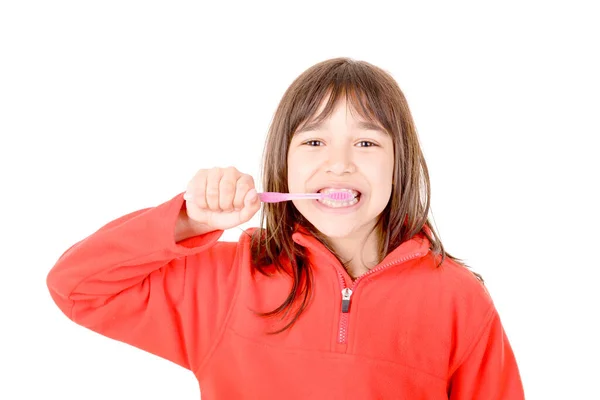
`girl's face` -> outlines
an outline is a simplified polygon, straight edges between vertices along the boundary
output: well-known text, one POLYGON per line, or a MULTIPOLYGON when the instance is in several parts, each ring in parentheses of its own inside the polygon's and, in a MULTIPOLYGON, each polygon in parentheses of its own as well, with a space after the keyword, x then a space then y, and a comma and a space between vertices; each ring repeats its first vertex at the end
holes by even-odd
MULTIPOLYGON (((330 189, 349 189, 358 196, 350 202, 311 200, 296 200, 292 202, 299 212, 322 233, 331 238, 363 237, 375 225, 378 217, 385 208, 391 196, 394 162, 393 140, 383 129, 361 118, 342 98, 331 115, 318 125, 309 123, 301 127, 295 134, 290 144, 287 160, 288 164, 288 184, 290 193, 315 192, 330 189)), ((324 101, 316 115, 324 108, 324 101)))

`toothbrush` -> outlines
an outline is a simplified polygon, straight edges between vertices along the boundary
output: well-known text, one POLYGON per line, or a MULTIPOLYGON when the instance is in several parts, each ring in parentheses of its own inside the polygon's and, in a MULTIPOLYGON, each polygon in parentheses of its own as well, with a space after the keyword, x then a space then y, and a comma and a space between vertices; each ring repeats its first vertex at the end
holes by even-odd
POLYGON ((259 193, 259 197, 262 202, 269 203, 275 203, 284 201, 304 199, 327 199, 337 201, 347 201, 351 200, 355 197, 353 193, 346 191, 332 191, 334 192, 322 193, 290 193, 268 192, 259 193))

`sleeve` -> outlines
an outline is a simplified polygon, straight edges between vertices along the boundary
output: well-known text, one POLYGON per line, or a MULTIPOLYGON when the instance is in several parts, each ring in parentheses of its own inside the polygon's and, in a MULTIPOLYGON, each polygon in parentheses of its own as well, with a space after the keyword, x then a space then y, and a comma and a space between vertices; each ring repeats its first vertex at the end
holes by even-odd
POLYGON ((498 400, 524 400, 524 392, 516 360, 496 309, 493 304, 480 334, 475 340, 456 370, 450 375, 448 397, 451 400, 470 400, 475 399, 498 400))
POLYGON ((217 231, 175 242, 175 224, 184 202, 182 194, 156 207, 136 211, 112 221, 64 252, 47 275, 46 282, 53 301, 68 318, 80 325, 105 336, 131 345, 192 370, 199 367, 225 320, 234 296, 238 275, 235 271, 238 243, 217 242, 223 232, 217 231))

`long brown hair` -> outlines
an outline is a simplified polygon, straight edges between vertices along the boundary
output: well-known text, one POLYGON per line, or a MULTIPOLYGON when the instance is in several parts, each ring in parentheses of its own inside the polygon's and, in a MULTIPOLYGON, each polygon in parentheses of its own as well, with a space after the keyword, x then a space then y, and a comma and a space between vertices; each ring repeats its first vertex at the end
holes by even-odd
MULTIPOLYGON (((373 233, 378 235, 380 260, 402 243, 419 233, 423 233, 430 241, 432 252, 440 256, 438 266, 448 257, 464 265, 462 261, 446 252, 428 217, 430 206, 430 184, 428 170, 419 142, 414 122, 405 96, 392 76, 380 68, 369 63, 346 58, 335 58, 315 64, 297 77, 284 94, 272 120, 264 148, 262 174, 264 191, 287 192, 287 154, 292 137, 301 125, 313 119, 322 120, 330 115, 342 95, 363 118, 379 124, 391 135, 394 145, 395 162, 391 198, 378 220, 373 233), (326 98, 328 102, 321 114, 316 116, 319 107, 326 98)), ((281 305, 273 310, 259 314, 266 317, 279 315, 284 319, 296 304, 297 310, 291 321, 275 333, 282 332, 293 324, 307 306, 310 298, 312 279, 309 262, 305 253, 292 239, 293 229, 299 225, 315 236, 340 259, 327 242, 327 238, 315 229, 297 210, 291 202, 264 203, 260 226, 265 227, 254 232, 252 244, 253 269, 268 276, 267 267, 289 274, 293 281, 289 295, 281 305), (285 259, 292 268, 284 266, 285 259)))

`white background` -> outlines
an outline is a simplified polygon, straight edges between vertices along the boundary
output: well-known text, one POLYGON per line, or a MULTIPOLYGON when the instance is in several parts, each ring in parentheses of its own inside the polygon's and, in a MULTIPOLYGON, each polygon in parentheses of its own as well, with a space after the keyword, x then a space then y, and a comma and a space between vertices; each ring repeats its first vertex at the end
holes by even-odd
MULTIPOLYGON (((418 2, 400 3, 350 2, 241 2, 214 6, 215 2, 141 1, 4 1, 0 7, 0 124, 1 200, 0 358, 2 399, 197 399, 200 393, 193 375, 171 363, 83 329, 69 321, 53 303, 45 285, 46 275, 63 251, 110 220, 134 210, 163 203, 182 190, 198 168, 233 165, 259 179, 258 173, 264 137, 281 95, 296 76, 315 63, 331 57, 346 56, 374 63, 392 73, 409 100, 431 173, 433 218, 449 253, 462 258, 486 279, 517 357, 528 399, 598 398, 599 317, 598 172, 599 99, 598 16, 590 2, 418 2)), ((230 230, 223 239, 237 239, 240 230, 230 230)))

